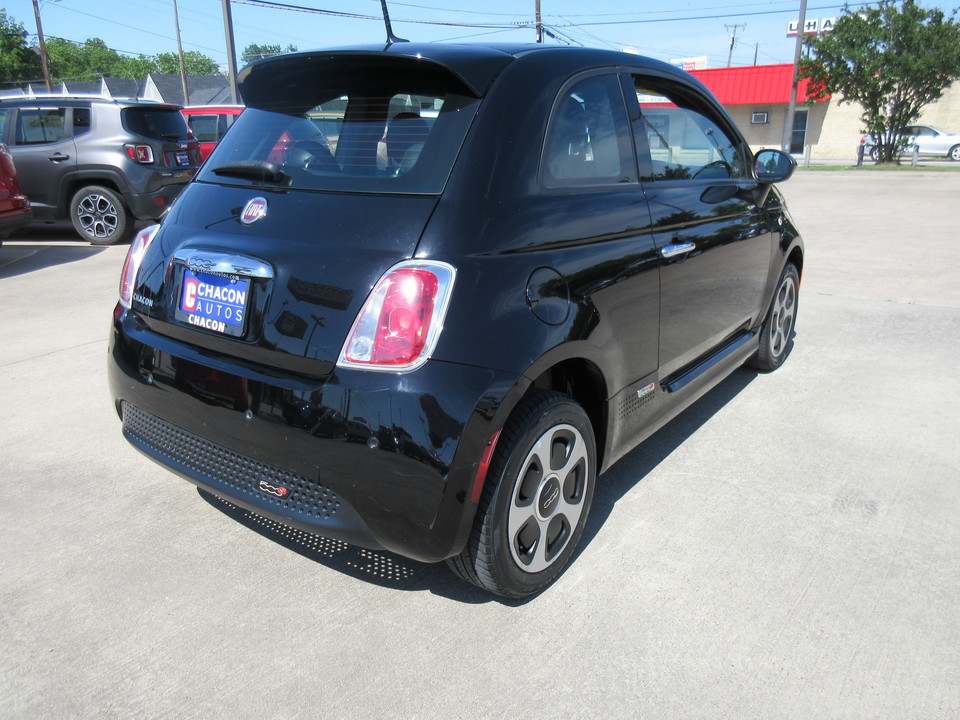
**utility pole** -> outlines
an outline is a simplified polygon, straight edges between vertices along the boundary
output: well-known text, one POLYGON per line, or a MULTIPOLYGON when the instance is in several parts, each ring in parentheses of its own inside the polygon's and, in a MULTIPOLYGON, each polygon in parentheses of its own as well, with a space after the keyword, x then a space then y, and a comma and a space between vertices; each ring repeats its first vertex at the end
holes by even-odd
POLYGON ((226 47, 228 58, 228 76, 231 92, 232 104, 238 104, 237 76, 236 57, 235 51, 231 9, 230 6, 230 0, 222 0, 222 8, 224 20, 226 47))
POLYGON ((180 71, 184 101, 183 105, 189 105, 189 98, 183 51, 182 46, 180 29, 178 15, 177 0, 173 0, 173 6, 176 32, 178 47, 178 51, 180 71))
POLYGON ((795 48, 791 89, 782 138, 781 150, 789 153, 791 144, 796 105, 796 98, 799 82, 797 76, 797 72, 803 44, 805 22, 806 0, 800 0, 797 38, 795 48))
POLYGON ((540 0, 535 0, 535 17, 536 39, 536 43, 542 43, 543 39, 541 13, 541 5, 540 0))
POLYGON ((48 93, 52 93, 52 88, 48 64, 48 59, 42 27, 39 8, 38 0, 33 0, 33 5, 37 29, 38 43, 39 44, 42 69, 47 90, 48 93))
POLYGON ((728 31, 732 26, 733 29, 730 42, 728 57, 727 67, 731 67, 732 57, 732 53, 735 45, 737 28, 740 27, 744 29, 746 28, 746 24, 741 25, 735 24, 733 26, 725 25, 725 27, 728 31))

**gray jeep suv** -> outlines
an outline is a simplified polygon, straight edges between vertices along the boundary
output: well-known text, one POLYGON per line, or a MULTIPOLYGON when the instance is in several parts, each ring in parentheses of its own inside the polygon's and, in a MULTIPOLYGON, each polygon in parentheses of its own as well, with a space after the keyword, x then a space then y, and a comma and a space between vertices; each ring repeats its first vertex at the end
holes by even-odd
POLYGON ((80 236, 94 244, 112 244, 132 237, 135 219, 158 219, 186 183, 193 177, 200 163, 199 143, 193 138, 177 106, 146 101, 82 97, 42 96, 0 99, 0 142, 6 143, 16 163, 24 193, 30 197, 36 219, 50 221, 69 218, 80 236))

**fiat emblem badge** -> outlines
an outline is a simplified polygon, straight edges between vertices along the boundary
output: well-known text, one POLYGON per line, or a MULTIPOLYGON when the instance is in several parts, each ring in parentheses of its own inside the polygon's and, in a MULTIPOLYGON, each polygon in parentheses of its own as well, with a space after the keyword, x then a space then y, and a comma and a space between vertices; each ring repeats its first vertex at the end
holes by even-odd
POLYGON ((261 197, 255 197, 247 202, 243 209, 240 219, 243 224, 250 225, 260 220, 266 215, 267 209, 267 202, 265 198, 261 197))

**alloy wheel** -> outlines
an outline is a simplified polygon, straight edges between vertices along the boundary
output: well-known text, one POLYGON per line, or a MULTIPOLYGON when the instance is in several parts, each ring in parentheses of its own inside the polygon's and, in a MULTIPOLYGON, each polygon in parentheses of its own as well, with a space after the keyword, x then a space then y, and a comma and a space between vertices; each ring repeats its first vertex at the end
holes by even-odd
POLYGON ((116 232, 119 221, 119 214, 116 207, 110 199, 98 193, 91 193, 84 196, 79 202, 77 208, 77 218, 84 232, 94 238, 100 239, 109 238, 116 232))
POLYGON ((534 573, 544 571, 560 557, 573 536, 584 510, 589 467, 585 440, 576 428, 567 424, 559 424, 550 428, 536 441, 523 462, 513 490, 507 524, 511 555, 519 567, 526 572, 534 573))
POLYGON ((797 287, 793 276, 787 275, 783 279, 775 297, 772 309, 773 314, 769 326, 769 346, 773 357, 778 357, 782 354, 789 343, 796 313, 797 287))

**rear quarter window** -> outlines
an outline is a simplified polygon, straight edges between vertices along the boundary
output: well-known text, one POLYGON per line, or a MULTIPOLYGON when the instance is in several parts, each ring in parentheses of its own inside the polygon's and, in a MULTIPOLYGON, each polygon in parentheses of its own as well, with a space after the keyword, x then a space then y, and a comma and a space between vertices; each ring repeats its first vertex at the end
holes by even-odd
POLYGON ((548 186, 613 184, 635 180, 629 137, 619 81, 615 75, 602 75, 584 79, 569 87, 558 96, 549 126, 543 165, 544 180, 548 186))
POLYGON ((124 129, 131 133, 157 140, 163 140, 188 139, 188 130, 185 120, 178 110, 174 109, 146 108, 135 107, 122 109, 121 114, 124 129))

